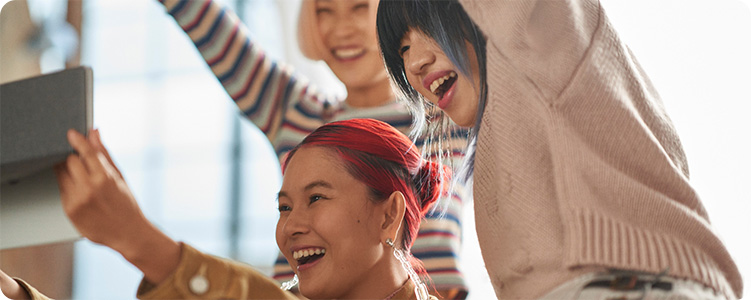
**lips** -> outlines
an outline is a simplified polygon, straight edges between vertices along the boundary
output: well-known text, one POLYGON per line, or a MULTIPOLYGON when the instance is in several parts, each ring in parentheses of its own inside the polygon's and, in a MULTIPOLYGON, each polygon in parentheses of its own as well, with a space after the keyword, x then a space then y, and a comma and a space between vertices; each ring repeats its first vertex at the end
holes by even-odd
POLYGON ((349 61, 357 59, 361 57, 366 53, 366 49, 362 47, 340 47, 332 50, 332 54, 337 60, 344 61, 349 61))
POLYGON ((438 101, 437 105, 442 109, 447 108, 453 97, 453 92, 457 78, 457 72, 450 70, 446 70, 444 71, 434 72, 425 77, 423 81, 423 86, 437 97, 438 101))
POLYGON ((310 267, 316 262, 325 256, 326 249, 321 247, 302 247, 296 249, 292 251, 293 258, 297 261, 298 270, 306 269, 310 267))

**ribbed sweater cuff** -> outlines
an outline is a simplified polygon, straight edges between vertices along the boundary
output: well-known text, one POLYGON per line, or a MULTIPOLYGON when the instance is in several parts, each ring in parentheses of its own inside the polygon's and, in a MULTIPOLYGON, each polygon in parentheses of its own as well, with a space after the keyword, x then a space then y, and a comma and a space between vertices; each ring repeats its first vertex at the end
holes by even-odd
POLYGON ((668 270, 669 275, 679 278, 690 279, 704 284, 725 295, 730 299, 736 298, 729 283, 719 268, 708 255, 696 247, 669 235, 647 230, 588 210, 584 209, 572 211, 570 226, 567 226, 567 237, 566 266, 571 267, 593 265, 611 268, 657 273, 668 270))

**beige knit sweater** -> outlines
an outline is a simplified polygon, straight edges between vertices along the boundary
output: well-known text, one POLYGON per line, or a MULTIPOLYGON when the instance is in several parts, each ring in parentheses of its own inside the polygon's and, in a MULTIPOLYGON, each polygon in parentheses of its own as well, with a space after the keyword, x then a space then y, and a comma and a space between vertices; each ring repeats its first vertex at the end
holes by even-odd
POLYGON ((653 86, 628 49, 620 40, 596 0, 508 0, 459 0, 487 36, 488 101, 483 117, 477 145, 474 180, 475 211, 478 237, 487 269, 498 298, 532 298, 541 296, 556 286, 583 273, 618 268, 658 273, 669 268, 670 275, 700 282, 731 298, 742 297, 742 282, 738 269, 721 241, 715 233, 699 197, 689 183, 687 162, 679 138, 653 86))

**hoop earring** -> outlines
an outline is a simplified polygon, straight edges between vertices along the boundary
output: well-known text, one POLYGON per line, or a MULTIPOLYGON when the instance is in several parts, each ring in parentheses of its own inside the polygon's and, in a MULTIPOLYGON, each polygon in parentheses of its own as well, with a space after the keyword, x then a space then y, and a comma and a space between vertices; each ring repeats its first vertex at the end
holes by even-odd
POLYGON ((283 290, 288 291, 290 290, 299 283, 299 280, 297 274, 295 274, 292 280, 287 281, 282 283, 281 287, 279 287, 283 290))

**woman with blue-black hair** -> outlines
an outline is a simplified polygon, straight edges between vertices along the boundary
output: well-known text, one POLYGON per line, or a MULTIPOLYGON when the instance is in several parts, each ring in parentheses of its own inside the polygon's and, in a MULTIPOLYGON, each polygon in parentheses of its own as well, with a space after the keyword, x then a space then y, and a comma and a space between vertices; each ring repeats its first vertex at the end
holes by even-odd
POLYGON ((553 299, 587 298, 598 299, 641 297, 651 298, 730 299, 742 297, 742 283, 738 268, 712 227, 698 195, 688 182, 688 168, 682 145, 655 89, 627 47, 622 43, 598 1, 428 1, 381 1, 377 18, 379 39, 386 66, 394 81, 417 109, 440 108, 457 124, 473 128, 465 166, 467 177, 473 180, 477 232, 485 263, 498 298, 553 299))

